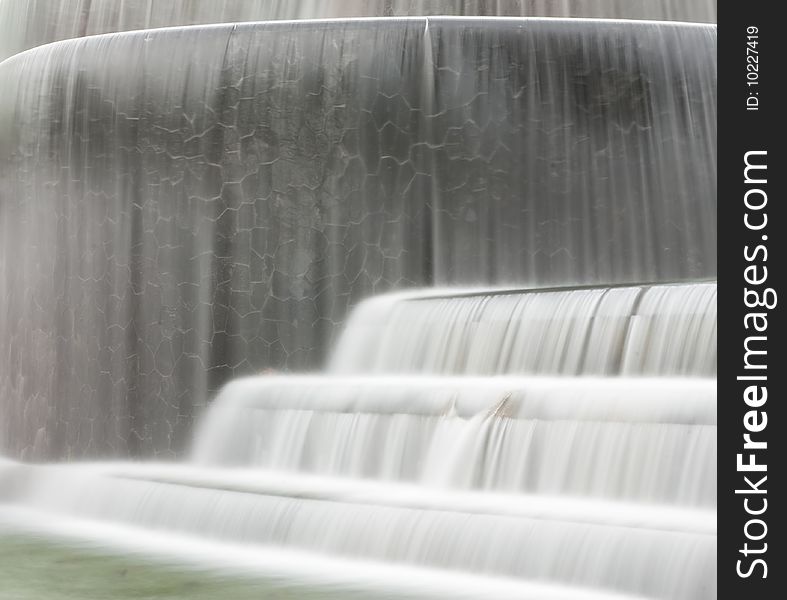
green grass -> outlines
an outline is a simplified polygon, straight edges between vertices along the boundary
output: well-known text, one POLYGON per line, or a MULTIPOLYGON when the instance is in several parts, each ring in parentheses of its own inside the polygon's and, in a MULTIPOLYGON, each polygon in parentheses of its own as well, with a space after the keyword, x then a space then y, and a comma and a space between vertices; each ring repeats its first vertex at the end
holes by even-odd
POLYGON ((335 591, 328 593, 313 589, 286 589, 246 577, 203 572, 188 568, 156 564, 137 557, 101 554, 97 551, 69 546, 30 536, 0 532, 0 600, 106 600, 145 599, 168 600, 180 599, 197 600, 312 600, 343 597, 335 591))

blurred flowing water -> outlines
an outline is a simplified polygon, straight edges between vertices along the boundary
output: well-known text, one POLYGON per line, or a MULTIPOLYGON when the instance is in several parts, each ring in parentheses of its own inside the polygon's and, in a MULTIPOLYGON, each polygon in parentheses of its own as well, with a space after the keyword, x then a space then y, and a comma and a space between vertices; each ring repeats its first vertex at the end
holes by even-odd
POLYGON ((26 49, 54 41, 104 33, 164 27, 232 22, 355 17, 462 16, 573 17, 690 21, 716 23, 716 0, 296 0, 90 0, 0 0, 0 60, 26 49))
POLYGON ((202 26, 96 36, 50 44, 17 55, 0 64, 0 313, 0 390, 3 400, 2 443, 7 453, 36 459, 93 456, 179 456, 188 442, 194 416, 229 378, 268 369, 301 371, 321 366, 350 309, 365 297, 394 289, 429 286, 546 286, 601 285, 715 278, 715 26, 568 20, 417 18, 202 26))
POLYGON ((395 373, 500 374, 504 373, 578 375, 716 376, 716 283, 684 285, 596 288, 567 291, 543 290, 537 293, 436 291, 403 293, 371 299, 359 306, 339 344, 331 369, 341 373, 395 373))
POLYGON ((716 597, 716 479, 715 284, 700 284, 442 297, 435 303, 435 293, 371 300, 350 320, 335 363, 379 375, 259 376, 237 380, 224 387, 197 432, 191 460, 187 464, 0 465, 0 502, 64 519, 87 519, 86 532, 104 522, 214 541, 216 554, 227 544, 240 544, 250 552, 268 547, 351 559, 456 571, 469 575, 546 583, 575 590, 630 594, 635 597, 695 600, 716 597), (341 354, 371 334, 380 349, 370 366, 363 356, 341 354), (577 347, 587 347, 599 360, 580 360, 560 378, 566 357, 577 347), (505 361, 472 360, 475 343, 488 351, 513 348, 505 361), (371 324, 404 330, 403 338, 369 331, 371 324), (490 368, 498 377, 467 376, 490 368), (439 359, 449 350, 456 355, 450 362, 439 359), (421 356, 414 364, 399 359, 421 356), (486 336, 485 341, 460 338, 486 336))
MULTIPOLYGON (((147 30, 67 40, 32 49, 0 62, 0 443, 5 454, 28 459, 188 457, 179 461, 41 464, 0 459, 0 519, 104 546, 228 565, 294 583, 314 579, 347 585, 362 597, 711 599, 716 597, 715 26, 602 20, 412 18, 270 22, 147 30), (325 371, 312 375, 250 375, 262 369, 325 371)), ((150 3, 142 26, 239 17, 240 3, 150 3)), ((81 3, 82 27, 35 33, 52 39, 131 25, 121 15, 126 4, 81 3)), ((287 3, 284 19, 318 10, 318 3, 287 3)), ((246 2, 253 10, 285 11, 285 3, 246 2)), ((346 10, 380 10, 374 3, 347 3, 346 10)))

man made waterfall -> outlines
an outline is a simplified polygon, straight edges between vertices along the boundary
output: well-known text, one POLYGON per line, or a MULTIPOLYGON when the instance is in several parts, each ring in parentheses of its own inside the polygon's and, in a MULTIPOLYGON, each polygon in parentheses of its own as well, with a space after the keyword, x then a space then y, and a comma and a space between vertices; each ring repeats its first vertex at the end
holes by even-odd
POLYGON ((227 384, 204 419, 196 437, 192 460, 186 465, 112 463, 62 466, 0 465, 0 502, 47 514, 213 540, 217 554, 226 544, 342 557, 350 581, 354 559, 567 587, 577 599, 587 590, 651 598, 698 600, 716 598, 716 490, 715 283, 692 284, 557 291, 394 295, 361 305, 345 331, 333 364, 376 372, 376 376, 256 376, 227 384), (505 358, 489 362, 484 354, 473 360, 476 344, 487 350, 512 348, 505 358), (378 354, 361 363, 356 343, 372 348, 368 338, 377 339, 378 354), (446 372, 452 376, 412 375, 413 371, 446 372), (467 376, 471 373, 502 374, 495 377, 467 376), (577 346, 587 353, 571 358, 577 346), (451 351, 450 362, 437 357, 451 351))
POLYGON ((406 372, 470 374, 532 373, 574 375, 681 375, 710 376, 716 374, 716 284, 608 288, 517 294, 503 291, 495 294, 454 292, 444 297, 439 291, 415 292, 372 299, 361 304, 341 342, 332 369, 349 373, 391 373, 406 372))
POLYGON ((416 483, 437 487, 588 496, 714 507, 716 495, 716 397, 714 380, 629 379, 480 378, 416 378, 391 376, 370 378, 252 378, 227 385, 197 436, 194 459, 206 465, 255 466, 277 470, 416 483))
MULTIPOLYGON (((30 459, 181 455, 191 436, 193 418, 228 379, 268 369, 300 371, 321 367, 351 309, 367 297, 405 288, 472 286, 523 288, 624 284, 712 279, 716 276, 715 26, 594 20, 434 18, 275 22, 184 27, 84 37, 30 49, 0 63, 0 422, 0 445, 8 455, 30 459)), ((526 374, 556 360, 562 364, 547 372, 573 374, 596 360, 595 373, 679 373, 695 366, 654 362, 647 351, 620 365, 617 356, 574 345, 563 355, 520 356, 514 331, 505 350, 526 374)), ((649 297, 623 290, 566 296, 566 301, 606 310, 616 302, 638 302, 639 322, 646 323, 649 297)), ((464 367, 434 339, 415 351, 433 355, 427 371, 446 374, 464 367)), ((540 299, 496 298, 487 310, 508 312, 539 310, 540 299)), ((508 368, 473 342, 475 373, 506 372, 508 368)), ((670 330, 667 324, 646 327, 639 343, 670 330)), ((420 359, 408 351, 397 357, 403 372, 420 359)), ((703 362, 711 373, 713 359, 701 354, 685 360, 703 362)), ((369 353, 373 369, 392 357, 369 353)), ((457 317, 473 308, 469 299, 456 305, 457 317)), ((582 337, 581 322, 564 335, 582 337)), ((97 16, 103 3, 94 1, 88 14, 97 16)), ((151 10, 178 3, 151 2, 151 10)))
POLYGON ((225 0, 0 0, 0 454, 0 538, 7 527, 109 552, 130 552, 217 569, 240 569, 295 590, 312 581, 331 599, 714 600, 716 596, 716 26, 715 11, 712 0, 341 1, 225 0), (615 20, 527 18, 532 16, 611 17, 615 20))
POLYGON ((153 0, 0 0, 0 60, 26 49, 54 41, 104 33, 175 26, 283 19, 468 15, 475 16, 567 17, 581 17, 716 22, 716 0, 387 0, 168 0, 164 2, 153 0))

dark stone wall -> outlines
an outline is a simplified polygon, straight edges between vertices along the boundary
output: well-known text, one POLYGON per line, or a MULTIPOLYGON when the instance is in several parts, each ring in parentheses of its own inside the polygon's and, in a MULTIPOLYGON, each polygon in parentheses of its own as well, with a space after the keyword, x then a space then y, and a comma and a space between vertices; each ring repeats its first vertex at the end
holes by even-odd
POLYGON ((364 297, 403 287, 441 285, 505 285, 530 286, 682 280, 715 277, 715 27, 654 24, 430 19, 339 23, 254 24, 147 31, 66 41, 20 54, 0 64, 0 445, 6 453, 31 459, 94 456, 175 456, 185 448, 194 417, 227 378, 264 369, 303 370, 318 368, 351 307, 364 297))

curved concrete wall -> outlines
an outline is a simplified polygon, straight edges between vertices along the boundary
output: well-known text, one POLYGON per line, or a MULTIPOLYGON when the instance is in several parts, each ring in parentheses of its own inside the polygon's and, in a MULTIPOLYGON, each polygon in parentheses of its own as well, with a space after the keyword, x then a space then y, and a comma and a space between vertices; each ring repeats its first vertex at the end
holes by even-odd
POLYGON ((403 16, 512 16, 612 18, 716 22, 716 0, 56 0, 0 0, 0 60, 26 49, 54 41, 104 33, 163 27, 232 22, 264 21, 278 19, 292 19, 403 16))
POLYGON ((228 377, 267 368, 300 370, 318 367, 350 307, 366 296, 411 285, 572 285, 696 279, 715 276, 715 26, 535 20, 408 19, 211 26, 108 35, 61 42, 20 54, 0 64, 0 347, 0 407, 5 451, 28 457, 175 454, 183 448, 195 412, 228 377))

